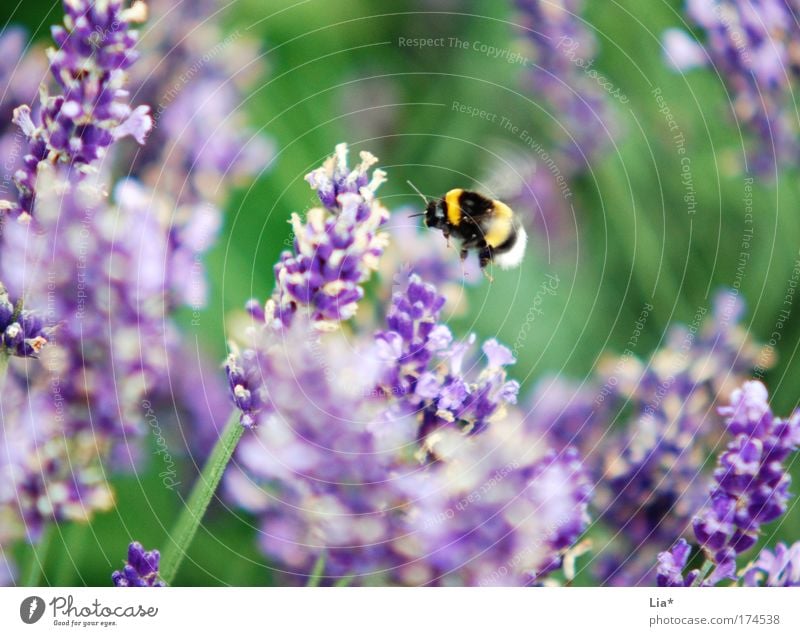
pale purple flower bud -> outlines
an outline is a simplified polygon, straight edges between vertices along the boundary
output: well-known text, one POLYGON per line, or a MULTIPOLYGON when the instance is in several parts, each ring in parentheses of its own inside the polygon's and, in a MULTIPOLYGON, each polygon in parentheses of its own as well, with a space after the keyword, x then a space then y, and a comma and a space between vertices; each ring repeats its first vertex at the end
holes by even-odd
POLYGON ((747 586, 790 587, 800 586, 800 541, 788 546, 783 543, 777 543, 774 552, 767 548, 763 549, 754 563, 747 567, 743 575, 743 583, 747 586))

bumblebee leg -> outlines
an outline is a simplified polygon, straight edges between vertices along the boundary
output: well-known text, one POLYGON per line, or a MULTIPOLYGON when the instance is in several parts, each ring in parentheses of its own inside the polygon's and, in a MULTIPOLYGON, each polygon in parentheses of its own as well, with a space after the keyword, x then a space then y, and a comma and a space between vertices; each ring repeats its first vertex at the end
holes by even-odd
POLYGON ((487 246, 480 251, 479 256, 479 261, 481 270, 491 283, 493 282, 493 278, 486 269, 488 265, 492 260, 492 248, 487 246))
POLYGON ((468 256, 468 249, 467 249, 462 246, 460 250, 460 257, 462 261, 466 260, 468 256))
POLYGON ((488 246, 480 250, 479 257, 480 266, 483 270, 491 261, 493 256, 491 247, 488 246))

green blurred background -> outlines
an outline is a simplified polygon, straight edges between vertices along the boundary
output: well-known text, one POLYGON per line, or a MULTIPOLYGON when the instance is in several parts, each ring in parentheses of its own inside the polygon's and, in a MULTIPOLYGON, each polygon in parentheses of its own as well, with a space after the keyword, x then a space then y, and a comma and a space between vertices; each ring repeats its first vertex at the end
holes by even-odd
MULTIPOLYGON (((522 79, 524 67, 473 50, 444 47, 425 49, 398 46, 399 37, 444 37, 522 51, 511 2, 483 2, 350 0, 346 2, 238 0, 219 16, 229 31, 239 30, 261 40, 269 70, 246 104, 252 122, 277 142, 278 154, 270 170, 229 199, 224 234, 208 260, 213 293, 199 330, 189 327, 189 315, 181 317, 191 336, 198 336, 217 360, 226 354, 224 319, 251 297, 265 298, 272 290, 272 267, 289 235, 288 214, 308 208, 311 195, 302 177, 342 141, 377 154, 390 179, 380 192, 388 208, 420 204, 406 183, 408 178, 429 196, 484 179, 493 149, 502 143, 522 149, 520 138, 496 124, 452 111, 454 100, 500 114, 543 139, 554 126, 522 79)), ((600 52, 594 65, 628 96, 629 104, 614 103, 623 127, 604 157, 573 183, 567 248, 533 239, 524 266, 467 288, 469 311, 449 321, 458 334, 472 330, 513 343, 537 289, 547 274, 558 274, 561 284, 530 332, 513 374, 527 387, 545 373, 561 373, 580 379, 590 373, 603 351, 622 351, 645 302, 655 306, 635 353, 644 358, 662 342, 669 323, 691 321, 698 307, 708 307, 714 291, 735 284, 745 212, 744 181, 739 169, 744 135, 732 123, 725 88, 713 71, 700 70, 681 75, 665 66, 659 37, 667 27, 681 26, 680 1, 589 0, 584 17, 594 30, 600 52), (687 215, 680 159, 652 90, 659 88, 686 139, 697 202, 696 214, 687 215)), ((180 505, 153 473, 116 479, 119 506, 90 525, 61 528, 46 569, 48 584, 109 584, 109 572, 119 565, 131 536, 150 547, 159 546, 180 505)), ((754 234, 740 292, 747 304, 745 324, 762 343, 773 333, 800 247, 796 172, 784 171, 775 181, 754 180, 754 234)), ((255 544, 254 519, 215 503, 175 583, 202 585, 264 585, 273 579, 255 544)), ((777 413, 786 414, 798 404, 800 324, 793 313, 780 332, 777 365, 765 377, 777 413)), ((47 26, 61 18, 60 3, 27 2, 0 8, 0 22, 24 24, 38 38, 47 40, 47 26)), ((770 536, 792 541, 800 536, 800 511, 796 505, 770 536)), ((182 483, 189 484, 196 469, 186 460, 182 483)))

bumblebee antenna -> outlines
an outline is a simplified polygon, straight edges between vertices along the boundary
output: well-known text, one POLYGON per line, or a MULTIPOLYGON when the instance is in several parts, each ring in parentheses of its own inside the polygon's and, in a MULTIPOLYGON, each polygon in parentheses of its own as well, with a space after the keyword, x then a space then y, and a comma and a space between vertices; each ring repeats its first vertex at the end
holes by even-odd
POLYGON ((407 182, 411 187, 423 200, 426 206, 427 206, 428 202, 428 200, 422 192, 409 180, 407 180, 407 182))

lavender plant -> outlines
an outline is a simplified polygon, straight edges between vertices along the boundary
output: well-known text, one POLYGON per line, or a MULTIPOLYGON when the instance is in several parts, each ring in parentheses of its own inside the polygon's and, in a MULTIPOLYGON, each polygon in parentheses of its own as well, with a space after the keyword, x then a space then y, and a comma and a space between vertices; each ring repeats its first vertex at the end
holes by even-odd
POLYGON ((796 542, 790 546, 783 543, 778 543, 774 551, 767 548, 763 549, 756 560, 745 569, 743 576, 743 583, 748 586, 790 587, 800 586, 800 542, 796 542))
POLYGON ((241 423, 256 430, 244 438, 237 453, 237 467, 226 479, 226 491, 236 502, 261 516, 261 547, 294 582, 309 576, 321 558, 326 581, 353 576, 358 583, 453 584, 514 584, 538 582, 555 569, 586 526, 590 485, 576 450, 551 451, 512 409, 520 385, 506 379, 505 367, 515 362, 509 350, 492 339, 484 343, 480 359, 468 355, 475 336, 458 343, 438 315, 446 299, 414 273, 396 285, 384 328, 372 334, 354 333, 345 343, 340 322, 353 316, 363 293, 360 286, 374 268, 386 241, 378 231, 388 214, 374 194, 384 177, 382 171, 367 174, 375 158, 362 152, 362 163, 352 171, 346 164, 346 146, 341 145, 323 167, 307 176, 325 208, 311 209, 304 222, 294 215, 295 252, 284 253, 276 269, 276 289, 264 312, 251 304, 253 324, 243 349, 233 353, 227 365, 233 401, 241 411, 241 423))
MULTIPOLYGON (((693 522, 694 537, 707 558, 705 571, 692 571, 684 577, 680 574, 688 559, 688 543, 684 540, 665 553, 659 555, 659 583, 674 585, 712 585, 726 579, 738 580, 737 558, 755 545, 764 525, 777 519, 785 513, 789 496, 790 477, 784 464, 789 455, 800 447, 800 416, 796 413, 786 420, 774 416, 767 402, 768 395, 763 383, 751 380, 732 393, 730 405, 719 408, 725 419, 728 433, 732 438, 719 456, 706 503, 693 522), (714 570, 706 577, 709 566, 714 570)), ((768 572, 773 583, 782 580, 783 570, 790 565, 788 561, 776 568, 771 559, 772 553, 765 551, 746 581, 751 583, 759 578, 759 570, 768 572)), ((789 554, 784 545, 778 548, 781 559, 789 554)))
POLYGON ((64 25, 53 27, 52 36, 59 48, 48 50, 50 72, 59 90, 56 95, 50 95, 46 85, 42 85, 40 100, 35 112, 25 103, 14 110, 14 122, 22 131, 29 142, 22 166, 14 178, 18 194, 16 202, 0 202, 0 207, 25 220, 32 215, 36 192, 37 177, 43 164, 69 165, 78 173, 105 156, 108 148, 117 140, 131 135, 141 144, 152 124, 147 106, 131 107, 127 102, 127 93, 124 89, 125 71, 138 59, 134 48, 138 34, 130 26, 145 19, 146 9, 143 2, 138 1, 128 8, 124 8, 123 0, 94 3, 87 0, 64 2, 65 14, 64 25))
MULTIPOLYGON (((49 51, 50 71, 60 92, 53 97, 45 86, 39 104, 17 108, 14 117, 29 141, 23 169, 16 175, 17 201, 4 203, 0 275, 12 298, 25 298, 26 309, 2 296, 3 340, 6 351, 21 355, 37 354, 46 342, 51 345, 39 365, 11 364, 4 392, 4 446, 14 460, 1 466, 8 477, 0 504, 13 522, 1 538, 3 547, 22 536, 35 543, 48 523, 92 518, 92 512, 109 508, 114 500, 106 481, 108 473, 131 467, 139 461, 136 438, 143 434, 144 405, 166 392, 170 364, 183 365, 184 350, 171 314, 182 303, 201 308, 206 296, 202 254, 213 244, 220 222, 217 204, 224 197, 218 187, 214 205, 198 196, 179 198, 181 193, 130 178, 116 182, 109 197, 107 179, 115 179, 113 166, 126 154, 118 141, 129 135, 141 143, 152 125, 147 108, 127 105, 127 72, 139 56, 133 23, 141 21, 147 13, 141 1, 127 7, 120 1, 103 2, 65 2, 65 25, 52 33, 60 48, 49 51), (8 398, 15 391, 29 400, 8 398), (46 427, 38 418, 50 419, 46 427)), ((161 141, 171 139, 168 129, 161 141)))
POLYGON ((767 351, 752 341, 740 324, 744 308, 737 296, 724 292, 717 296, 710 316, 701 306, 690 325, 675 325, 670 330, 664 346, 643 362, 629 350, 619 357, 606 355, 591 383, 573 387, 562 378, 541 380, 528 400, 533 419, 556 446, 577 445, 597 485, 593 506, 597 519, 614 533, 599 551, 598 579, 614 585, 633 585, 654 580, 653 563, 657 553, 686 533, 695 514, 701 509, 706 497, 706 485, 703 475, 706 458, 716 448, 725 428, 722 419, 715 414, 716 403, 727 398, 735 383, 743 382, 756 364, 771 365, 767 351))
POLYGON ((793 0, 694 0, 686 2, 686 13, 692 25, 705 33, 705 43, 698 43, 684 31, 675 28, 664 35, 664 43, 667 59, 675 69, 682 71, 697 67, 711 67, 721 76, 729 93, 733 114, 736 120, 749 134, 751 141, 746 168, 750 172, 774 175, 779 166, 797 165, 798 128, 793 94, 797 77, 797 49, 800 36, 800 6, 793 0))
MULTIPOLYGON (((774 418, 762 383, 746 381, 752 368, 769 368, 769 353, 752 342, 741 325, 743 307, 732 292, 719 298, 710 316, 701 306, 690 325, 671 328, 665 344, 649 357, 606 355, 589 382, 577 386, 561 376, 541 379, 527 398, 512 376, 516 355, 496 339, 458 333, 446 323, 470 274, 438 233, 419 233, 401 209, 391 212, 377 196, 387 177, 366 150, 353 162, 346 143, 306 178, 320 204, 291 217, 292 242, 273 269, 275 289, 265 302, 250 299, 233 324, 224 375, 191 360, 174 311, 204 306, 208 294, 202 260, 217 238, 231 184, 251 181, 272 162, 271 144, 250 127, 243 111, 261 67, 259 48, 239 31, 227 37, 204 17, 224 7, 214 0, 194 2, 192 17, 164 0, 127 4, 121 0, 65 0, 65 25, 52 30, 58 48, 48 51, 50 77, 36 99, 31 78, 10 77, 6 57, 23 55, 24 40, 17 31, 0 36, 0 81, 8 84, 0 108, 19 130, 0 129, 0 150, 9 149, 15 196, 2 184, 0 263, 0 583, 20 581, 11 549, 28 542, 41 562, 54 523, 84 522, 115 504, 109 476, 143 464, 138 453, 146 409, 174 400, 192 419, 191 438, 208 458, 160 552, 131 542, 125 564, 110 576, 116 587, 159 587, 172 583, 221 482, 223 498, 252 514, 258 523, 258 546, 281 583, 376 585, 552 585, 574 582, 576 557, 593 549, 593 571, 603 583, 678 585, 797 585, 800 578, 800 543, 766 546, 749 564, 741 561, 790 504, 788 461, 800 443, 798 417, 774 418), (233 408, 220 434, 223 406, 193 399, 204 376, 227 384, 233 408), (705 467, 721 440, 728 441, 712 475, 705 467), (134 28, 150 12, 156 18, 140 36, 134 28), (706 564, 687 573, 694 551, 706 564)), ((570 180, 601 155, 617 124, 608 99, 590 73, 596 42, 580 19, 581 2, 517 1, 533 62, 527 75, 529 85, 564 125, 547 156, 560 171, 524 164, 514 204, 558 214, 547 227, 561 224, 570 180)), ((794 3, 755 3, 753 13, 741 11, 742 2, 690 2, 691 15, 709 32, 710 58, 719 55, 749 126, 796 141, 784 104, 789 87, 775 65, 792 60, 794 3), (744 28, 763 64, 750 68, 745 54, 725 39, 744 28)), ((682 65, 698 63, 706 53, 674 32, 669 47, 682 65)), ((44 68, 34 55, 23 62, 29 74, 44 68)), ((794 157, 781 143, 772 160, 794 157)), ((757 169, 771 169, 770 160, 756 159, 757 169)), ((23 581, 37 584, 37 567, 23 581)))

